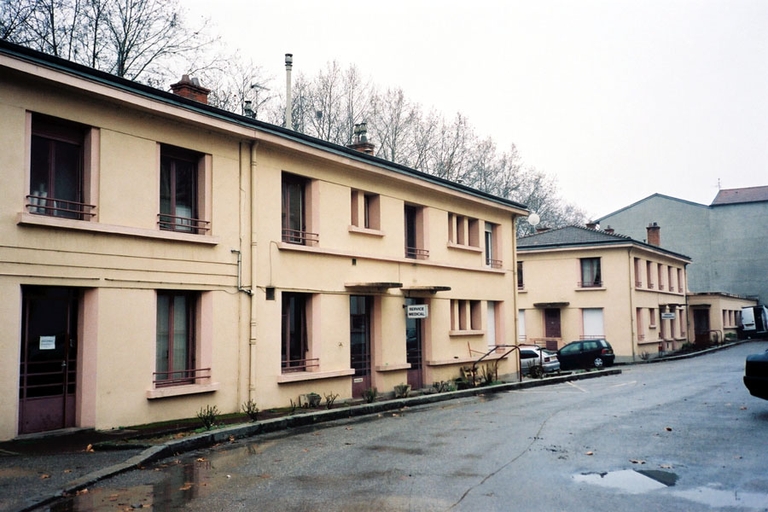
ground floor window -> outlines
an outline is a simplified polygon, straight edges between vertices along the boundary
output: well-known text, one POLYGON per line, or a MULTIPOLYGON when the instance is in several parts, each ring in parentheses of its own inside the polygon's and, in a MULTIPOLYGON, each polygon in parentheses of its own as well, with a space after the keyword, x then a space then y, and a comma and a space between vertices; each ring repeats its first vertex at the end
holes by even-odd
POLYGON ((196 367, 197 323, 197 314, 198 294, 193 292, 171 291, 163 291, 157 293, 157 329, 155 386, 164 386, 194 383, 200 375, 196 367))
POLYGON ((309 345, 308 336, 308 312, 311 301, 311 295, 302 293, 283 292, 282 297, 282 343, 281 356, 283 373, 301 371, 306 371, 309 366, 316 366, 316 362, 308 358, 309 345))

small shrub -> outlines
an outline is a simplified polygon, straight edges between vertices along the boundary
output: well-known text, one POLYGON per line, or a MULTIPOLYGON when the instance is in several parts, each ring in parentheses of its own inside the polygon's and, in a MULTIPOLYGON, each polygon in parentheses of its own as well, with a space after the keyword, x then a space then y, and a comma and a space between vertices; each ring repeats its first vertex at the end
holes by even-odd
POLYGON ((339 394, 329 393, 325 393, 324 395, 326 402, 326 408, 330 410, 333 406, 334 401, 339 397, 339 394))
POLYGON ((318 408, 320 405, 321 401, 321 397, 318 393, 311 392, 306 395, 308 407, 313 408, 318 408))
POLYGON ((395 386, 394 391, 395 398, 405 398, 409 396, 411 389, 411 385, 402 383, 395 386))
POLYGON ((259 410, 257 406, 256 407, 256 402, 250 399, 242 405, 242 409, 245 414, 249 417, 251 421, 257 421, 258 417, 259 410))
POLYGON ((293 401, 292 399, 289 399, 290 403, 290 413, 291 415, 295 413, 297 406, 298 408, 298 403, 293 401))
POLYGON ((211 430, 216 424, 217 417, 220 413, 215 405, 213 406, 208 405, 202 409, 197 413, 197 418, 203 423, 203 427, 207 430, 211 430))
POLYGON ((640 359, 644 361, 648 361, 650 357, 650 354, 646 351, 642 351, 639 355, 640 359))
POLYGON ((362 396, 363 400, 367 403, 371 403, 375 402, 375 401, 378 396, 378 391, 376 387, 371 387, 363 391, 362 396))

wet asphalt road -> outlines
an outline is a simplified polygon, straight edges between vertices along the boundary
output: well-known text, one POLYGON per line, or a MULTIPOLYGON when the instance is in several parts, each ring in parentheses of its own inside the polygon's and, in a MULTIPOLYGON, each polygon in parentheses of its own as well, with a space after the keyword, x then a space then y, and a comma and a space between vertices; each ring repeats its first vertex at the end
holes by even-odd
POLYGON ((381 415, 257 437, 193 453, 104 481, 79 496, 51 506, 50 510, 85 511, 151 509, 157 510, 410 511, 484 510, 569 511, 614 511, 768 510, 768 402, 749 396, 742 382, 745 355, 765 350, 768 343, 756 341, 692 359, 623 368, 621 375, 439 403, 381 415))

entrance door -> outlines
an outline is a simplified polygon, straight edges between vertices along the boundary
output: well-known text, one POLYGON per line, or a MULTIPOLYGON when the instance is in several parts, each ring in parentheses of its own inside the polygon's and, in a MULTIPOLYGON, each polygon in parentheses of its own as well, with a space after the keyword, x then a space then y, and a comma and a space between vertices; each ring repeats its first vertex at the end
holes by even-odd
POLYGON ((77 359, 78 291, 71 287, 23 287, 19 401, 19 434, 53 430, 75 426, 75 408, 77 369, 77 359))
POLYGON ((559 308, 547 308, 545 311, 545 337, 550 338, 561 338, 561 313, 559 308))
MULTIPOLYGON (((411 366, 407 373, 407 382, 414 391, 423 387, 423 321, 419 318, 406 318, 406 339, 407 361, 411 366)), ((423 304, 422 300, 407 298, 406 305, 410 305, 423 304)))
POLYGON ((350 340, 351 368, 355 370, 353 378, 352 394, 354 398, 360 398, 365 390, 371 387, 371 317, 373 297, 352 295, 350 299, 350 340))
POLYGON ((710 330, 709 309, 693 309, 695 341, 696 344, 705 344, 709 342, 710 330))

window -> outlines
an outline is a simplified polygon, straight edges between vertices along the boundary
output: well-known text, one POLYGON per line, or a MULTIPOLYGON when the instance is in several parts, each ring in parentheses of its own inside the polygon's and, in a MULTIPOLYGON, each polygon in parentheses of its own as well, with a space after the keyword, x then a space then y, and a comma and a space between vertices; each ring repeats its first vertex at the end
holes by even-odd
POLYGON ((641 262, 640 258, 634 258, 634 262, 635 286, 640 289, 643 285, 641 273, 642 269, 641 262))
POLYGON ((602 287, 601 266, 600 258, 581 258, 581 278, 580 287, 586 288, 589 287, 602 287))
POLYGON ((480 241, 479 234, 479 221, 476 219, 452 213, 448 213, 449 231, 449 243, 463 246, 479 248, 480 241))
POLYGON ((197 348, 198 344, 197 313, 199 294, 193 292, 171 291, 164 291, 157 294, 156 370, 154 381, 157 387, 163 386, 191 384, 202 378, 207 378, 210 368, 197 368, 197 348))
POLYGON ((380 230, 380 196, 376 194, 365 193, 357 190, 352 190, 351 195, 351 224, 356 227, 373 230, 380 230))
POLYGON ((665 289, 664 280, 664 267, 665 266, 660 263, 658 265, 657 263, 658 279, 658 288, 659 290, 663 290, 665 289))
POLYGON ((648 282, 647 285, 648 289, 654 289, 653 274, 652 270, 653 268, 653 263, 647 260, 646 265, 646 274, 648 282))
POLYGON ((643 322, 643 308, 636 308, 636 317, 637 335, 638 341, 645 341, 645 326, 643 322))
POLYGON ((319 360, 309 358, 309 332, 308 321, 310 317, 309 313, 311 298, 310 294, 283 292, 282 297, 282 345, 281 356, 283 373, 301 371, 305 371, 309 368, 319 366, 319 360))
POLYGON ((161 145, 160 194, 160 211, 158 222, 160 229, 197 234, 203 234, 209 230, 208 222, 204 220, 204 198, 205 184, 201 177, 204 173, 204 159, 202 155, 191 151, 166 145, 161 145))
POLYGON ((282 180, 282 241, 290 243, 304 245, 310 245, 319 241, 318 234, 309 232, 311 220, 309 213, 311 209, 310 180, 299 176, 283 173, 282 180))
POLYGON ((655 330, 657 323, 657 318, 656 309, 654 308, 649 308, 649 328, 654 328, 655 330))
POLYGON ((683 275, 683 270, 681 269, 677 269, 677 274, 678 292, 683 293, 685 289, 683 275))
POLYGON ((669 291, 673 292, 675 291, 674 280, 675 274, 673 266, 669 266, 668 269, 668 280, 667 282, 669 291))
POLYGON ((424 208, 419 206, 405 204, 404 213, 405 253, 405 257, 413 259, 427 259, 429 256, 429 251, 425 249, 424 208))
POLYGON ((89 219, 95 214, 91 211, 96 207, 86 203, 90 190, 86 183, 87 175, 90 171, 90 153, 91 131, 88 127, 67 121, 37 114, 31 114, 30 178, 27 208, 29 213, 80 220, 89 219))
POLYGON ((517 265, 517 286, 518 290, 523 290, 525 287, 524 277, 523 262, 518 260, 517 265))
POLYGON ((486 222, 484 231, 485 253, 485 265, 492 268, 499 269, 502 267, 502 261, 500 255, 500 249, 498 241, 498 236, 499 226, 490 222, 486 222))
POLYGON ((477 331, 481 330, 481 301, 477 300, 457 300, 453 299, 451 302, 451 331, 477 331))

